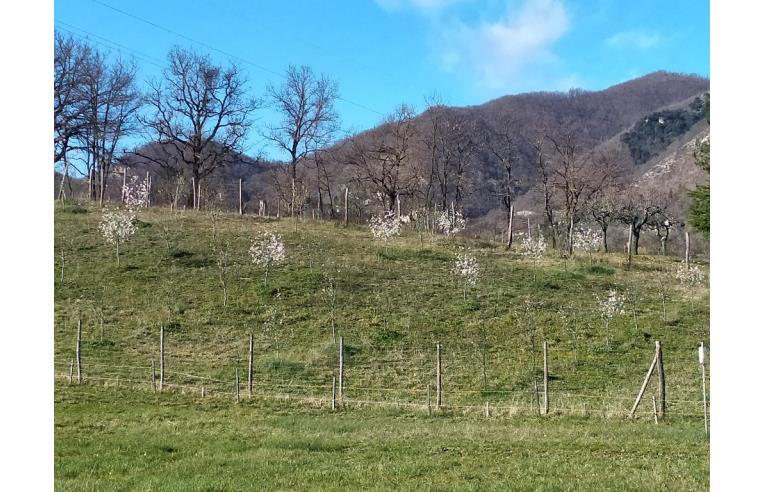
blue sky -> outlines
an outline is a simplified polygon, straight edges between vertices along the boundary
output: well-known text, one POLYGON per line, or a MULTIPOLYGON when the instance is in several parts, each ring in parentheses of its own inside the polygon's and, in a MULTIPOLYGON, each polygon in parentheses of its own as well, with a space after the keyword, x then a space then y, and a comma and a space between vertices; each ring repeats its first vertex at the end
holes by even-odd
MULTIPOLYGON (((567 90, 574 87, 595 90, 660 69, 709 76, 709 3, 696 0, 653 0, 631 1, 609 0, 427 0, 262 1, 138 0, 57 0, 54 5, 55 28, 85 36, 101 48, 137 58, 141 80, 159 75, 167 52, 173 45, 191 46, 225 63, 232 54, 248 74, 252 95, 261 96, 267 83, 277 84, 287 64, 307 64, 337 80, 342 98, 337 105, 345 131, 357 131, 370 127, 404 101, 422 111, 425 96, 436 92, 444 102, 455 106, 478 104, 503 95, 536 90, 567 90), (152 26, 125 13, 150 21, 152 26)), ((250 154, 262 150, 276 157, 254 132, 248 143, 250 154)), ((275 115, 265 108, 259 112, 260 124, 272 120, 275 115)))

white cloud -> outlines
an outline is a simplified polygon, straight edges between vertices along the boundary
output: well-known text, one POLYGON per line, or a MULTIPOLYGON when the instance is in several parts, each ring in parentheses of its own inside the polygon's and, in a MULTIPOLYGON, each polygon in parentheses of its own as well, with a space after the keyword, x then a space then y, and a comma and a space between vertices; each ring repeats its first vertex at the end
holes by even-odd
POLYGON ((635 48, 643 50, 651 48, 655 46, 661 42, 663 38, 659 33, 651 32, 640 30, 630 30, 616 33, 605 41, 609 46, 619 48, 635 48))
POLYGON ((440 56, 442 67, 448 71, 466 73, 473 78, 477 78, 480 84, 492 89, 500 89, 512 85, 527 69, 551 62, 556 58, 552 50, 553 45, 568 31, 569 21, 563 0, 526 0, 519 9, 508 8, 504 16, 495 21, 469 25, 460 22, 441 32, 444 46, 440 56))
POLYGON ((396 11, 403 10, 407 8, 413 8, 425 12, 436 12, 462 0, 374 0, 377 5, 386 10, 391 11, 396 11))

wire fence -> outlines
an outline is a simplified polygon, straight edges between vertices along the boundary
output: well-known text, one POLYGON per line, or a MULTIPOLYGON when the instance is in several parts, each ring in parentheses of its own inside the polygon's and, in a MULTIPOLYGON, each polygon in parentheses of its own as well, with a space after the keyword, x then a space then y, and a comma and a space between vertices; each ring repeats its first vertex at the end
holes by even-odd
MULTIPOLYGON (((428 413, 438 410, 449 412, 499 417, 542 414, 545 380, 548 388, 547 396, 550 414, 601 417, 628 417, 650 361, 650 353, 643 350, 618 355, 586 349, 556 355, 554 344, 550 344, 549 372, 543 373, 541 355, 533 350, 500 343, 482 345, 460 341, 444 344, 440 365, 442 406, 438 409, 436 402, 438 387, 436 352, 434 346, 344 345, 342 379, 339 375, 339 347, 331 343, 297 354, 259 340, 252 355, 252 392, 250 396, 247 339, 212 357, 178 350, 169 338, 164 357, 164 372, 160 370, 159 355, 142 353, 145 348, 130 350, 127 342, 82 348, 80 365, 81 383, 169 393, 179 392, 203 397, 235 400, 239 392, 241 398, 288 400, 326 408, 337 406, 346 408, 381 407, 428 413), (235 381, 236 368, 239 372, 238 392, 235 381)), ((702 380, 697 357, 689 348, 664 351, 666 382, 666 417, 703 418, 702 380)), ((77 384, 76 358, 66 359, 60 352, 54 364, 56 380, 61 384, 77 384)), ((657 376, 654 375, 635 417, 653 419, 652 395, 657 396, 657 376)))

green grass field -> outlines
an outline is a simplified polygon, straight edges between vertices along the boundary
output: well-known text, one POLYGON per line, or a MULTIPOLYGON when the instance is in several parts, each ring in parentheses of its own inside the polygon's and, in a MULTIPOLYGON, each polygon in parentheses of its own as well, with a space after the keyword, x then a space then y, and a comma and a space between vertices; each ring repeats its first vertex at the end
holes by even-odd
POLYGON ((704 490, 708 488, 708 447, 703 425, 697 343, 708 340, 708 283, 693 287, 677 283, 678 259, 639 255, 628 269, 623 254, 578 255, 570 260, 551 252, 538 264, 497 244, 407 232, 385 244, 372 240, 367 227, 308 221, 301 223, 197 212, 141 211, 136 235, 122 249, 118 267, 114 247, 105 244, 98 230, 101 214, 95 207, 69 204, 55 208, 55 252, 56 484, 66 490, 398 489, 544 489, 704 490), (634 421, 626 417, 652 357, 656 339, 662 341, 667 387, 667 416, 656 426, 652 421, 653 380, 634 421), (269 274, 268 287, 246 253, 253 237, 265 229, 283 235, 288 259, 269 274), (325 273, 334 276, 337 286, 335 313, 337 335, 345 337, 345 407, 333 413, 329 408, 332 380, 337 374, 338 348, 331 338, 331 307, 323 291, 325 273), (463 300, 462 285, 451 272, 455 254, 468 247, 481 264, 481 278, 463 300), (549 344, 550 415, 539 416, 534 383, 541 384, 541 342, 549 344), (434 402, 435 343, 443 344, 443 410, 427 416, 428 385, 434 402), (612 319, 606 332, 596 301, 614 288, 626 296, 625 313, 612 319), (159 325, 166 326, 166 388, 161 395, 151 391, 151 362, 158 364, 159 325), (79 316, 82 320, 83 386, 67 384, 79 316), (255 337, 254 396, 245 390, 249 333, 255 337), (216 251, 227 250, 225 308, 216 251), (241 371, 242 402, 234 403, 234 369, 241 371))

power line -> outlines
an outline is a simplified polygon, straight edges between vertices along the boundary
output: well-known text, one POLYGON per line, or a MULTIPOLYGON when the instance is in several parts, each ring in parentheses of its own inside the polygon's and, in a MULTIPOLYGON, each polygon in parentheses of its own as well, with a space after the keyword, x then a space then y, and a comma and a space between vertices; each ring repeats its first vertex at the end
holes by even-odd
MULTIPOLYGON (((149 20, 113 6, 99 0, 91 0, 92 2, 133 19, 144 23, 190 42, 195 43, 208 49, 248 64, 260 70, 270 74, 275 75, 281 78, 285 78, 285 74, 269 68, 248 59, 220 49, 201 41, 195 39, 149 20)), ((383 116, 385 114, 381 112, 357 102, 338 96, 337 99, 373 113, 383 116)))
POLYGON ((60 20, 53 20, 56 23, 67 27, 58 27, 62 30, 79 37, 88 39, 91 37, 100 39, 104 42, 99 42, 91 39, 89 40, 108 48, 112 47, 108 45, 112 45, 119 51, 124 50, 130 53, 137 58, 148 63, 163 69, 162 61, 138 51, 88 31, 60 20), (72 30, 72 29, 82 32, 85 36, 72 30))

